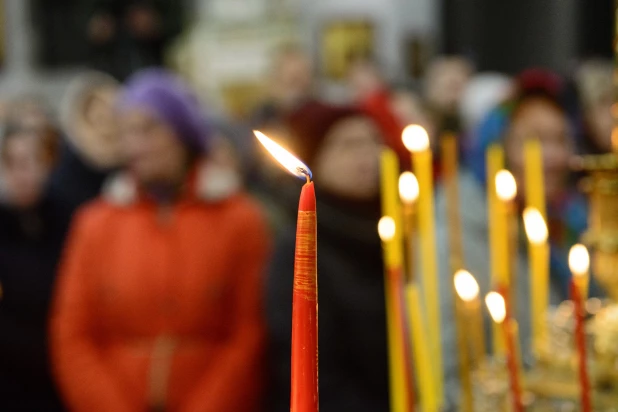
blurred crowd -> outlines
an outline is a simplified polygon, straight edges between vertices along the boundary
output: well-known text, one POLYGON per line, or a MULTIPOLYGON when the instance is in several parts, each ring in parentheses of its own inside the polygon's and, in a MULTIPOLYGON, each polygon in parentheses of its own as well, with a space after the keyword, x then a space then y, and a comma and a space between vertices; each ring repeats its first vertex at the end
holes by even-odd
MULTIPOLYGON (((428 132, 436 154, 435 168, 438 242, 446 246, 447 227, 438 148, 442 135, 456 133, 460 149, 460 188, 466 264, 485 292, 489 291, 485 151, 492 142, 504 143, 507 164, 519 184, 517 204, 524 205, 522 142, 534 136, 542 143, 551 250, 551 290, 553 303, 567 298, 568 271, 566 253, 585 228, 587 209, 570 166, 574 154, 611 152, 612 63, 588 60, 567 78, 534 67, 514 77, 498 73, 476 73, 472 63, 458 56, 438 57, 431 64, 420 89, 394 88, 372 61, 355 61, 347 78, 349 100, 345 105, 328 103, 316 91, 312 59, 300 48, 284 47, 273 58, 268 98, 243 122, 213 116, 183 80, 162 67, 139 70, 122 83, 102 72, 85 72, 74 79, 60 102, 45 102, 38 96, 21 96, 5 101, 1 106, 0 183, 0 409, 8 411, 198 411, 202 412, 289 411, 290 350, 295 220, 300 182, 280 169, 257 145, 251 131, 256 128, 290 149, 312 169, 317 190, 318 230, 320 406, 322 411, 388 411, 388 376, 382 252, 376 228, 380 217, 379 156, 384 144, 396 150, 405 169, 411 159, 400 138, 405 124, 421 124, 428 132)), ((449 277, 446 255, 440 257, 446 379, 456 385, 457 377, 449 277)), ((518 263, 522 291, 528 283, 524 237, 518 263)))

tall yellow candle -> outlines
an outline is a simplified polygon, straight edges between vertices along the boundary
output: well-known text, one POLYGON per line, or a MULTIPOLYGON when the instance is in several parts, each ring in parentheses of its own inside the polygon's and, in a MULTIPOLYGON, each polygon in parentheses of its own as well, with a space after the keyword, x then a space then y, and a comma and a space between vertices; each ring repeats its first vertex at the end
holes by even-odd
POLYGON ((508 313, 505 300, 503 296, 496 292, 489 292, 486 296, 485 300, 491 316, 495 323, 501 325, 502 332, 504 335, 507 348, 507 369, 510 385, 510 390, 512 406, 512 411, 517 412, 524 412, 523 402, 522 404, 521 366, 520 362, 521 358, 519 344, 518 327, 515 319, 511 318, 508 313))
MULTIPOLYGON (((486 179, 488 210, 488 219, 490 252, 490 267, 491 283, 494 288, 498 286, 500 282, 500 271, 501 263, 499 238, 506 229, 500 226, 503 221, 500 217, 499 208, 498 206, 499 202, 495 188, 495 178, 498 172, 504 168, 504 152, 502 147, 494 144, 488 148, 486 155, 487 173, 486 179)), ((506 354, 505 345, 502 333, 499 326, 494 323, 492 327, 492 332, 493 352, 495 356, 502 357, 506 354)))
POLYGON ((529 139, 524 143, 525 185, 526 206, 534 208, 539 211, 543 219, 546 220, 546 204, 545 199, 544 174, 542 148, 541 143, 536 139, 529 139))
POLYGON ((496 174, 495 181, 495 188, 498 200, 496 205, 497 211, 497 224, 500 231, 497 236, 498 268, 498 285, 502 288, 510 288, 512 250, 511 249, 512 241, 511 236, 512 232, 511 229, 515 218, 514 209, 514 202, 517 192, 517 186, 513 176, 509 171, 502 169, 496 174))
POLYGON ((515 214, 515 198, 517 194, 517 187, 516 182, 512 174, 506 170, 501 170, 496 175, 495 183, 496 187, 498 214, 500 228, 504 228, 504 231, 498 234, 499 256, 501 264, 499 268, 499 281, 498 288, 505 294, 505 298, 508 299, 510 311, 515 311, 516 303, 515 291, 517 285, 512 281, 514 265, 514 260, 517 260, 518 252, 516 235, 517 219, 517 214, 515 214))
POLYGON ((399 166, 396 154, 391 149, 384 149, 381 156, 381 192, 382 208, 384 216, 379 222, 378 231, 383 242, 385 271, 385 293, 387 324, 387 337, 389 349, 389 384, 391 412, 406 412, 409 407, 409 398, 406 375, 405 336, 403 327, 401 301, 398 293, 401 289, 403 256, 401 222, 401 213, 398 196, 398 186, 399 166))
MULTIPOLYGON (((532 301, 532 318, 533 348, 535 355, 540 356, 542 350, 541 346, 546 339, 545 315, 547 311, 549 302, 549 266, 550 252, 546 233, 544 240, 540 238, 535 242, 528 233, 528 258, 530 263, 529 271, 532 301)), ((542 225, 547 233, 547 225, 543 160, 542 146, 538 139, 529 139, 524 144, 524 160, 525 168, 524 183, 526 207, 530 210, 535 210, 534 218, 539 223, 530 225, 531 230, 534 226, 542 225)), ((543 235, 542 230, 536 235, 543 235)), ((525 229, 528 232, 528 224, 525 229)))
POLYGON ((418 180, 419 186, 418 211, 418 219, 421 265, 421 273, 424 295, 424 303, 426 308, 431 355, 436 374, 436 388, 440 401, 444 400, 443 385, 443 377, 440 329, 441 321, 438 288, 438 277, 435 234, 433 177, 433 163, 428 134, 420 125, 408 125, 402 133, 402 140, 405 146, 412 154, 412 160, 413 170, 418 180))
POLYGON ((403 208, 403 224, 404 236, 406 272, 408 282, 413 281, 415 277, 415 249, 414 245, 415 229, 415 204, 419 194, 419 188, 418 181, 413 173, 406 171, 401 174, 399 178, 399 194, 403 208))
POLYGON ((548 230, 544 218, 538 209, 531 207, 527 207, 523 213, 524 226, 528 240, 529 248, 529 258, 530 278, 532 305, 532 336, 533 350, 536 356, 541 356, 543 353, 543 346, 547 338, 547 326, 545 318, 547 312, 549 301, 549 259, 548 230))
POLYGON ((455 315, 460 326, 457 332, 459 352, 461 395, 461 405, 460 409, 465 412, 473 412, 473 399, 471 375, 473 357, 471 349, 474 344, 473 339, 473 334, 476 330, 476 325, 472 324, 477 320, 473 311, 473 302, 478 300, 479 289, 478 284, 472 275, 464 269, 457 271, 453 277, 453 281, 455 292, 455 304, 457 308, 455 315))
POLYGON ((422 315, 420 300, 421 299, 416 282, 411 282, 406 287, 406 303, 411 326, 409 330, 411 340, 414 352, 414 363, 418 385, 420 393, 420 402, 422 411, 439 411, 440 399, 435 387, 437 380, 435 376, 436 371, 431 360, 432 353, 427 341, 426 336, 428 332, 426 323, 422 315))
POLYGON ((453 281, 456 293, 462 303, 462 311, 466 326, 466 335, 468 343, 471 347, 471 362, 473 366, 477 366, 484 360, 485 354, 485 350, 484 331, 480 299, 479 296, 480 289, 478 283, 472 274, 465 270, 460 270, 455 273, 453 281))
POLYGON ((448 240, 450 273, 454 273, 454 281, 452 285, 454 290, 453 297, 454 318, 455 318, 461 392, 461 410, 465 412, 473 409, 472 387, 471 378, 471 356, 469 340, 470 335, 467 326, 468 318, 466 320, 464 302, 457 295, 456 284, 458 274, 465 265, 462 241, 461 224, 459 212, 458 167, 458 154, 456 137, 452 134, 447 134, 441 138, 441 152, 443 181, 446 194, 446 210, 448 226, 448 240))
MULTIPOLYGON (((388 148, 383 148, 381 155, 381 201, 382 211, 384 216, 390 216, 394 221, 396 227, 401 228, 401 208, 399 200, 399 190, 398 186, 399 172, 399 163, 398 158, 395 152, 388 148)), ((401 248, 395 248, 395 253, 398 255, 393 263, 395 265, 402 265, 402 261, 403 252, 401 248)), ((402 237, 401 229, 395 233, 394 242, 401 241, 402 237)))
POLYGON ((449 263, 452 274, 465 267, 461 228, 461 220, 459 214, 459 209, 460 205, 459 198, 458 175, 458 154, 456 138, 453 134, 448 134, 441 139, 442 168, 443 178, 446 195, 447 219, 449 230, 449 263))

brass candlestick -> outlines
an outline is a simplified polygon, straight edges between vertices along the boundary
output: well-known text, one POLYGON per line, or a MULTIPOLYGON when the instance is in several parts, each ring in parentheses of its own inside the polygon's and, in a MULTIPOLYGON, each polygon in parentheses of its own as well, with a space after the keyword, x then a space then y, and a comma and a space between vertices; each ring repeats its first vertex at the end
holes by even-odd
POLYGON ((582 235, 582 242, 586 244, 592 253, 592 267, 594 276, 605 289, 612 300, 618 301, 618 156, 613 153, 593 156, 583 156, 579 158, 576 168, 589 174, 581 181, 581 189, 587 194, 589 201, 588 230, 582 235))

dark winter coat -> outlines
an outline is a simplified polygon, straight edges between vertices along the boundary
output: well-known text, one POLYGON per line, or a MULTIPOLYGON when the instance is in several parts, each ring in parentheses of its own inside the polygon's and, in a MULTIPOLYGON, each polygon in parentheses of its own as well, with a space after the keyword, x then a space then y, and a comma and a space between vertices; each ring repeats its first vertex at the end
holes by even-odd
POLYGON ((43 200, 30 210, 17 210, 5 205, 0 205, 0 404, 1 411, 50 412, 63 410, 51 378, 48 356, 48 314, 56 270, 72 215, 80 205, 96 196, 100 192, 106 174, 93 169, 81 160, 72 147, 66 144, 63 148, 60 160, 52 174, 43 200))
POLYGON ((47 314, 56 265, 61 246, 61 229, 54 222, 55 211, 53 205, 46 202, 31 211, 17 211, 0 205, 0 285, 2 289, 0 306, 0 409, 10 411, 53 411, 62 410, 50 376, 47 353, 47 314))

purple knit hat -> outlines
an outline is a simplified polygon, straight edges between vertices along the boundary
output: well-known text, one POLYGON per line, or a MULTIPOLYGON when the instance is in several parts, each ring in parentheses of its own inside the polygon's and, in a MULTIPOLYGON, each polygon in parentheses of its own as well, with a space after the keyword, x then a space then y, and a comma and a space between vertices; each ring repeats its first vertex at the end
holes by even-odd
POLYGON ((184 83, 181 79, 166 70, 157 68, 140 70, 128 80, 120 97, 119 108, 124 111, 137 108, 146 110, 173 128, 180 140, 190 148, 202 152, 207 151, 210 132, 206 118, 196 97, 184 83))

